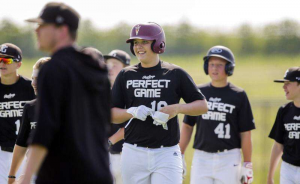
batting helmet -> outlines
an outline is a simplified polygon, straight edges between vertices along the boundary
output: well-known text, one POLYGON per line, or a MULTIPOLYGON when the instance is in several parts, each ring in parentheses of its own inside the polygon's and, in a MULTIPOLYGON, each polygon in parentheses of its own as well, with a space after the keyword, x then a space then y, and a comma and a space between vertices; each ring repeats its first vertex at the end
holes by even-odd
POLYGON ((214 46, 208 50, 207 55, 203 58, 204 62, 204 70, 207 76, 208 74, 208 62, 211 56, 212 57, 218 57, 223 59, 227 61, 226 65, 225 66, 225 73, 229 76, 231 76, 233 73, 235 65, 235 61, 234 56, 232 52, 229 48, 222 46, 214 46))
POLYGON ((152 51, 155 53, 159 54, 164 53, 166 45, 166 41, 165 34, 161 26, 156 23, 150 22, 149 23, 143 24, 138 24, 133 27, 130 34, 130 38, 126 41, 126 43, 130 43, 130 49, 133 55, 135 55, 133 48, 133 40, 136 39, 153 40, 153 42, 151 46, 152 51))

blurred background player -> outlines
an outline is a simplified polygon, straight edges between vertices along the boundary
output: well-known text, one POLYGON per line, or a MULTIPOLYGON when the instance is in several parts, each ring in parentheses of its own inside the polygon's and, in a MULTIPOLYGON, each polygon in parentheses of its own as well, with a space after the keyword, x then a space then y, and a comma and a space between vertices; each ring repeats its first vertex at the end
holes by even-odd
MULTIPOLYGON (((109 149, 110 155, 111 168, 114 179, 115 184, 121 184, 122 182, 121 169, 121 156, 122 148, 124 141, 124 127, 122 128, 121 129, 119 125, 112 124, 111 131, 108 136, 110 136, 108 140, 110 147, 109 149)), ((130 65, 130 61, 131 59, 129 55, 129 54, 124 51, 120 50, 112 50, 108 55, 104 55, 105 61, 107 65, 109 72, 109 79, 112 87, 113 85, 115 80, 120 71, 124 68, 130 65)))
POLYGON ((0 183, 7 183, 8 178, 15 178, 17 175, 10 176, 8 177, 10 166, 11 164, 12 154, 17 136, 19 130, 24 106, 26 102, 35 99, 34 91, 31 85, 31 81, 28 79, 18 74, 17 70, 21 67, 22 63, 22 53, 20 48, 13 44, 9 43, 5 43, 0 46, 0 81, 1 79, 0 88, 0 148, 0 183))
POLYGON ((145 24, 138 24, 133 27, 128 40, 132 54, 136 56, 140 63, 124 68, 117 77, 112 90, 113 102, 112 115, 114 123, 122 123, 129 120, 125 127, 125 142, 123 146, 121 162, 123 184, 130 184, 137 183, 148 184, 156 184, 160 183, 167 184, 182 183, 182 163, 180 150, 178 144, 180 135, 177 114, 199 115, 207 112, 207 105, 204 97, 195 85, 191 77, 180 67, 160 60, 158 55, 164 52, 166 44, 164 31, 157 23, 147 23, 145 24), (187 104, 178 104, 182 97, 187 104))
POLYGON ((300 67, 292 67, 287 70, 284 76, 284 79, 278 80, 273 81, 283 83, 283 88, 285 93, 286 99, 292 101, 280 107, 277 114, 275 122, 269 136, 272 139, 274 139, 274 143, 271 155, 269 172, 268 177, 268 184, 274 184, 274 179, 273 181, 275 171, 281 156, 283 160, 281 164, 280 179, 280 184, 296 184, 300 183, 300 118, 300 67))
POLYGON ((107 147, 107 129, 111 122, 110 97, 110 85, 106 68, 101 68, 99 64, 99 60, 83 52, 77 48, 75 44, 79 22, 79 14, 71 7, 63 3, 54 3, 53 2, 45 5, 38 18, 30 19, 26 21, 31 22, 35 22, 39 24, 36 30, 39 49, 47 52, 51 54, 51 60, 44 65, 39 73, 38 80, 37 117, 37 126, 30 141, 29 154, 24 177, 20 183, 29 183, 33 174, 37 173, 36 183, 112 183, 112 178, 109 167, 109 159, 107 147))
MULTIPOLYGON (((16 143, 14 148, 12 162, 9 173, 10 176, 16 176, 16 174, 21 164, 26 153, 28 144, 27 143, 29 137, 32 133, 36 126, 35 107, 36 109, 36 99, 35 99, 25 104, 27 105, 24 106, 24 107, 21 126, 19 131, 16 143)), ((44 64, 50 60, 50 57, 45 57, 38 60, 33 67, 32 78, 32 83, 31 83, 34 90, 35 95, 37 95, 37 79, 38 73, 41 68, 44 64)), ((9 178, 7 183, 11 184, 15 182, 15 178, 9 178)))
POLYGON ((206 84, 200 85, 198 87, 207 99, 209 111, 207 113, 197 117, 185 116, 182 124, 180 144, 181 152, 184 154, 192 134, 194 125, 197 124, 195 138, 193 147, 195 150, 192 163, 191 176, 191 184, 201 183, 210 184, 217 184, 221 183, 228 184, 234 184, 241 183, 241 178, 243 178, 243 183, 251 183, 253 179, 251 157, 252 153, 251 130, 255 128, 253 117, 250 104, 246 94, 244 90, 228 82, 228 76, 232 76, 235 65, 234 55, 228 47, 220 46, 215 46, 210 48, 207 54, 204 58, 204 71, 211 78, 211 82, 206 84), (244 161, 241 173, 241 158, 240 147, 242 150, 244 161))

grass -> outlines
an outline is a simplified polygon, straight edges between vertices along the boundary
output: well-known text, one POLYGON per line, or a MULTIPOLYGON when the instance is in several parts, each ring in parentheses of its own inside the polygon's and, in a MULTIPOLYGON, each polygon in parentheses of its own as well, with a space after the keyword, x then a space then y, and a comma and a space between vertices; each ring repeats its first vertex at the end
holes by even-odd
MULTIPOLYGON (((282 84, 274 83, 273 79, 281 79, 288 68, 294 66, 299 66, 300 56, 293 57, 273 56, 249 56, 245 57, 236 57, 236 65, 234 75, 228 79, 236 85, 242 88, 246 91, 251 103, 257 129, 252 132, 253 148, 253 154, 252 159, 254 170, 254 183, 266 183, 271 149, 273 142, 268 136, 275 119, 276 114, 279 106, 287 102, 285 99, 282 84)), ((182 67, 192 76, 196 84, 206 83, 210 81, 203 71, 203 62, 201 56, 171 57, 164 57, 162 54, 161 59, 165 61, 173 63, 182 67)), ((188 170, 188 174, 184 182, 185 184, 189 184, 190 172, 190 168, 194 151, 192 148, 192 140, 185 154, 188 170)), ((35 60, 24 60, 23 65, 19 71, 20 74, 30 77, 35 60)), ((279 165, 275 175, 275 183, 279 183, 279 165)), ((134 57, 132 64, 138 63, 134 57)), ((183 116, 179 115, 180 123, 182 120, 183 116)))

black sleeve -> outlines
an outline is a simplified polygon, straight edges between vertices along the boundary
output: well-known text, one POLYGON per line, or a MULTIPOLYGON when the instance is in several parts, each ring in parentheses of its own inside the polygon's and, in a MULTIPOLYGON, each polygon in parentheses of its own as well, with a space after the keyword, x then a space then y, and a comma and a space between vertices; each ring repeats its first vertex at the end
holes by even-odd
POLYGON ((28 146, 27 143, 29 137, 30 129, 30 121, 28 117, 28 113, 27 109, 29 106, 29 104, 26 104, 24 107, 22 118, 21 126, 19 130, 16 142, 16 145, 23 147, 27 147, 28 146))
POLYGON ((200 89, 198 89, 190 75, 188 73, 181 69, 182 70, 178 70, 179 75, 180 79, 180 89, 181 95, 183 99, 186 103, 190 103, 197 100, 201 100, 205 99, 204 95, 201 93, 200 89))
POLYGON ((124 94, 125 88, 123 81, 123 77, 124 71, 123 69, 118 75, 114 83, 112 90, 112 107, 116 107, 124 109, 126 105, 125 102, 124 94))
POLYGON ((54 60, 44 65, 39 73, 38 80, 38 88, 37 111, 37 125, 30 144, 37 144, 42 145, 49 149, 56 133, 59 131, 61 122, 61 115, 64 111, 63 102, 65 101, 64 96, 64 91, 66 91, 68 85, 67 78, 65 72, 67 71, 62 69, 62 66, 55 65, 53 64, 54 60))
POLYGON ((187 124, 191 126, 194 126, 196 123, 199 116, 193 116, 185 115, 183 121, 183 123, 187 124))
POLYGON ((276 119, 274 124, 269 135, 270 138, 275 140, 277 142, 281 144, 285 143, 284 142, 284 123, 282 121, 282 107, 280 108, 279 109, 277 113, 276 119))
POLYGON ((241 100, 241 105, 239 109, 238 110, 238 118, 239 128, 240 132, 243 132, 248 131, 254 129, 255 129, 255 124, 252 112, 251 106, 246 93, 244 91, 240 94, 242 95, 241 100))

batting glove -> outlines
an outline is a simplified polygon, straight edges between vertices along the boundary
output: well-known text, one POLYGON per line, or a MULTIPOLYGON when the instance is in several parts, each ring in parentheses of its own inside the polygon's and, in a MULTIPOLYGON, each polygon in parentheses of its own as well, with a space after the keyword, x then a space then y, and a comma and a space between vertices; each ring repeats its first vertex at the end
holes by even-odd
POLYGON ((157 125, 155 126, 162 125, 165 130, 168 130, 167 122, 169 117, 169 114, 164 113, 157 111, 153 113, 151 113, 151 115, 154 121, 153 120, 153 124, 157 125))
POLYGON ((252 163, 250 162, 244 162, 244 163, 241 169, 241 183, 244 184, 251 184, 253 181, 253 174, 252 163))
POLYGON ((130 114, 132 114, 133 118, 140 119, 138 120, 145 121, 148 115, 150 115, 150 112, 153 110, 143 105, 140 106, 136 107, 132 107, 128 109, 127 110, 126 112, 130 114))
POLYGON ((183 170, 183 174, 182 175, 184 179, 187 174, 187 170, 186 163, 184 156, 184 154, 182 154, 182 160, 183 170))

